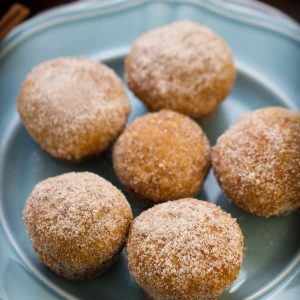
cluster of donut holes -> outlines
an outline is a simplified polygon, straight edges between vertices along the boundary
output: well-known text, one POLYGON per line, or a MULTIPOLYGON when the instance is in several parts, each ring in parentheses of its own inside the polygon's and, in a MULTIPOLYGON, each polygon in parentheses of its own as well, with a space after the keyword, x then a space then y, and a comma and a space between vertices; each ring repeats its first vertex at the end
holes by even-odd
MULTIPOLYGON (((86 58, 59 58, 40 64, 28 75, 21 89, 18 102, 19 113, 27 130, 43 149, 54 157, 71 161, 77 161, 102 152, 117 138, 113 151, 113 165, 120 182, 141 201, 157 205, 144 212, 132 222, 131 208, 124 195, 106 180, 93 173, 70 173, 47 179, 36 185, 26 202, 23 215, 28 234, 38 258, 57 274, 71 280, 81 280, 94 277, 104 272, 113 264, 127 238, 126 251, 130 273, 153 299, 216 299, 238 276, 243 257, 243 236, 237 222, 216 205, 190 198, 196 195, 204 181, 210 165, 210 146, 207 138, 198 124, 187 116, 201 118, 210 114, 229 93, 235 80, 235 70, 230 51, 224 41, 207 28, 190 22, 178 22, 144 34, 135 42, 126 60, 125 72, 128 85, 150 110, 159 111, 137 118, 124 130, 131 109, 125 90, 115 73, 106 66, 86 58)), ((236 204, 247 211, 261 216, 286 215, 300 208, 300 114, 281 108, 266 108, 244 115, 219 138, 212 152, 212 164, 215 175, 225 194, 236 204)))
MULTIPOLYGON (((124 128, 130 111, 130 106, 126 93, 114 71, 102 64, 87 58, 80 57, 57 58, 40 64, 31 71, 23 84, 19 95, 18 106, 19 113, 27 130, 36 142, 47 152, 57 158, 72 161, 77 161, 101 153, 111 144, 124 128)), ((200 118, 209 114, 216 109, 220 102, 229 94, 235 79, 235 68, 231 57, 230 50, 223 40, 209 29, 194 23, 185 21, 172 24, 147 33, 137 39, 126 59, 125 70, 128 85, 137 96, 152 110, 168 109, 175 110, 195 118, 200 118)))

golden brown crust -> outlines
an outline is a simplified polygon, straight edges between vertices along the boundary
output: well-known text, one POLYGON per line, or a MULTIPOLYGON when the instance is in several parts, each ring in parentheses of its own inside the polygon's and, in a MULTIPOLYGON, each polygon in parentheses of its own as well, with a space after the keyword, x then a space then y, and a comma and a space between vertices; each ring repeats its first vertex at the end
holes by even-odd
POLYGON ((94 266, 88 266, 80 268, 74 268, 68 265, 64 265, 59 261, 55 259, 48 254, 44 254, 36 252, 39 260, 44 263, 48 266, 51 265, 50 269, 58 275, 66 279, 74 281, 82 281, 95 278, 105 273, 116 264, 118 260, 120 255, 120 250, 111 258, 105 261, 98 265, 94 266))
POLYGON ((99 273, 113 258, 121 249, 126 237, 132 218, 131 208, 122 193, 106 180, 95 174, 87 172, 81 173, 68 173, 47 179, 37 184, 27 200, 23 214, 27 232, 39 259, 51 269, 60 275, 72 280, 81 280, 89 278, 99 273))
POLYGON ((157 205, 138 216, 132 223, 127 240, 126 249, 129 271, 139 284, 153 299, 172 300, 196 300, 216 299, 222 291, 228 287, 237 277, 240 269, 243 257, 243 235, 236 221, 228 214, 215 205, 195 199, 182 199, 157 205))
POLYGON ((152 111, 163 109, 169 109, 177 111, 198 119, 211 114, 230 92, 235 79, 236 73, 230 50, 224 41, 209 29, 203 26, 187 21, 181 21, 157 29, 144 34, 137 39, 126 59, 125 68, 126 79, 130 88, 145 104, 152 111))
POLYGON ((130 109, 129 101, 120 81, 114 72, 106 66, 90 59, 77 57, 66 57, 52 60, 42 63, 35 67, 27 77, 21 89, 18 102, 18 110, 26 128, 31 135, 45 151, 58 158, 77 161, 104 151, 115 139, 125 126, 130 109))
POLYGON ((114 168, 118 177, 125 187, 137 196, 137 198, 152 204, 181 198, 195 195, 199 190, 206 176, 209 167, 210 153, 209 143, 205 135, 197 123, 185 116, 178 113, 166 110, 155 113, 151 113, 138 118, 129 125, 118 139, 114 147, 113 154, 113 160, 114 168))
POLYGON ((212 162, 215 175, 225 194, 236 204, 240 207, 250 212, 260 216, 268 217, 274 215, 286 215, 300 208, 300 114, 283 108, 274 107, 261 109, 242 115, 235 124, 226 131, 218 140, 216 145, 213 150, 212 162))

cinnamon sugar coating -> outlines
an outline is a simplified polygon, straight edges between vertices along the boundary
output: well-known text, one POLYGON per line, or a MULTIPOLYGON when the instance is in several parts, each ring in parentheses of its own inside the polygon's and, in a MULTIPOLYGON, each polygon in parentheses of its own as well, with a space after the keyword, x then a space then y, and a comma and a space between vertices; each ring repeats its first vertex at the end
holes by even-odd
POLYGON ((95 174, 87 172, 80 173, 68 173, 47 179, 37 184, 27 200, 23 214, 27 232, 38 259, 59 275, 71 280, 82 280, 94 277, 107 270, 115 260, 121 249, 127 235, 132 218, 131 208, 123 194, 109 182, 95 174))
POLYGON ((125 91, 116 74, 109 67, 87 58, 77 57, 65 57, 55 59, 39 64, 30 72, 22 86, 19 97, 18 108, 21 118, 26 128, 35 141, 47 152, 55 157, 67 160, 77 161, 104 151, 115 139, 125 126, 130 110, 130 105, 125 91))
POLYGON ((296 210, 300 207, 300 114, 283 108, 275 107, 269 107, 250 112, 241 116, 236 123, 227 130, 218 140, 216 145, 213 150, 212 160, 214 172, 217 179, 225 194, 238 206, 254 214, 265 217, 286 215, 296 210))
POLYGON ((195 195, 199 190, 206 176, 209 166, 209 161, 210 149, 208 140, 199 125, 188 117, 172 111, 164 110, 156 113, 150 113, 136 119, 128 126, 118 139, 114 147, 113 154, 113 160, 114 168, 118 177, 125 187, 135 194, 139 200, 150 202, 152 204, 181 198, 195 195))
POLYGON ((211 114, 230 92, 236 77, 236 72, 229 47, 221 38, 208 28, 189 21, 179 21, 145 33, 136 40, 126 60, 125 71, 127 82, 130 88, 145 104, 152 111, 163 109, 169 109, 177 111, 195 118, 201 118, 211 114))
POLYGON ((133 222, 130 229, 126 245, 126 253, 128 260, 128 266, 131 274, 151 298, 158 300, 208 300, 215 299, 238 277, 243 258, 243 235, 236 221, 227 213, 214 204, 190 198, 165 203, 157 205, 139 215, 133 222))

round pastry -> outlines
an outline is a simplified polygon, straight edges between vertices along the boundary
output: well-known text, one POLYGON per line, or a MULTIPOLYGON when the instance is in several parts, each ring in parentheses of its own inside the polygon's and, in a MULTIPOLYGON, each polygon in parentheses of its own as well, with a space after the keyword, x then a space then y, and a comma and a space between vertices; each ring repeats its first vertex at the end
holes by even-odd
POLYGON ((150 113, 136 119, 128 126, 118 139, 114 147, 113 154, 113 163, 116 173, 122 184, 140 200, 149 204, 153 204, 195 195, 199 190, 208 172, 210 149, 208 140, 199 125, 188 117, 172 111, 163 110, 156 113, 150 113))
POLYGON ((47 152, 58 158, 77 161, 85 157, 97 154, 105 150, 125 127, 130 109, 129 101, 120 81, 114 71, 102 64, 87 58, 70 57, 56 59, 39 64, 30 72, 22 86, 18 102, 18 110, 26 128, 35 141, 47 152))
POLYGON ((47 179, 37 184, 27 200, 23 214, 27 232, 38 259, 60 276, 73 280, 83 280, 95 277, 109 269, 118 256, 127 235, 132 218, 131 208, 123 194, 109 182, 95 174, 87 172, 81 173, 69 173, 47 179))
POLYGON ((214 204, 190 198, 159 204, 144 212, 134 220, 130 229, 127 241, 126 249, 129 271, 139 284, 151 298, 163 300, 173 299, 178 300, 206 300, 215 299, 238 277, 243 257, 243 235, 236 221, 227 213, 214 204))
POLYGON ((226 43, 218 36, 208 28, 189 21, 180 21, 145 33, 136 40, 126 60, 125 67, 126 78, 130 88, 144 103, 152 111, 163 109, 169 109, 177 111, 195 118, 201 118, 211 114, 230 92, 235 81, 236 73, 230 50, 226 43))
POLYGON ((238 206, 250 212, 260 216, 268 217, 274 215, 286 215, 294 211, 300 207, 300 114, 283 108, 275 107, 271 108, 264 108, 242 115, 235 124, 226 131, 218 140, 213 152, 213 168, 216 177, 225 194, 238 206))

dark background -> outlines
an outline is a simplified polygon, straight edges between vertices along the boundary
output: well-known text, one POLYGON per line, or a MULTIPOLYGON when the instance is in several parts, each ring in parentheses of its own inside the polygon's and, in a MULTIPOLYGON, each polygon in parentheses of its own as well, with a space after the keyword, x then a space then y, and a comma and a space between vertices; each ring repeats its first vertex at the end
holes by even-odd
MULTIPOLYGON (((13 3, 17 2, 21 3, 30 8, 31 12, 31 16, 32 16, 39 12, 48 8, 56 6, 61 4, 73 2, 69 0, 21 0, 17 1, 5 0, 0 0, 0 16, 2 16, 13 3)), ((272 6, 277 8, 293 18, 299 22, 300 22, 300 1, 296 0, 266 0, 262 1, 272 6)))
POLYGON ((280 10, 290 16, 297 21, 300 22, 300 1, 298 0, 266 0, 264 1, 260 1, 268 4, 280 10))

